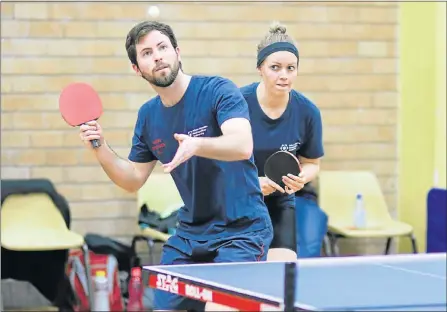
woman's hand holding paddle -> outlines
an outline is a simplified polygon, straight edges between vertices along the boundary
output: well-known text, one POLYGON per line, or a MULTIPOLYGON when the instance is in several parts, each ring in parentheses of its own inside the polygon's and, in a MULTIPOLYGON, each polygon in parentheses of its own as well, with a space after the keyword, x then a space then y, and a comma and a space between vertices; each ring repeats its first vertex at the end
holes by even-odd
POLYGON ((267 196, 273 193, 277 190, 282 193, 283 193, 286 191, 276 183, 266 177, 259 177, 259 181, 261 188, 261 190, 264 196, 267 196))

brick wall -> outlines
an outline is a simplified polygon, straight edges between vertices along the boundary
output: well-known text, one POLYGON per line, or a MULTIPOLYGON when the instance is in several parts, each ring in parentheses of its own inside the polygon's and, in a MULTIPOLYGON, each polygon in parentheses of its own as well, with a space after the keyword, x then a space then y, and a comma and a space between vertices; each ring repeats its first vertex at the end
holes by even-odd
MULTIPOLYGON (((124 47, 125 35, 137 21, 144 19, 148 5, 141 3, 33 3, 1 3, 2 51, 1 117, 2 141, 2 178, 27 178, 46 177, 51 179, 68 199, 72 207, 73 229, 80 232, 93 231, 125 239, 132 233, 136 213, 135 194, 127 194, 113 185, 93 158, 80 142, 77 130, 68 128, 59 116, 57 100, 60 90, 68 83, 77 80, 89 82, 100 92, 104 102, 105 113, 101 120, 108 141, 119 154, 126 157, 129 150, 130 141, 138 107, 154 93, 131 71, 124 47)), ((219 74, 231 78, 239 85, 258 80, 255 69, 256 45, 274 19, 284 23, 298 42, 302 57, 297 88, 315 101, 322 110, 324 121, 324 139, 326 151, 323 169, 372 169, 379 177, 392 212, 396 209, 397 155, 396 143, 398 94, 397 89, 398 60, 397 55, 397 3, 318 3, 282 4, 278 2, 243 4, 207 3, 160 4, 161 20, 171 24, 178 37, 186 73, 219 74)))

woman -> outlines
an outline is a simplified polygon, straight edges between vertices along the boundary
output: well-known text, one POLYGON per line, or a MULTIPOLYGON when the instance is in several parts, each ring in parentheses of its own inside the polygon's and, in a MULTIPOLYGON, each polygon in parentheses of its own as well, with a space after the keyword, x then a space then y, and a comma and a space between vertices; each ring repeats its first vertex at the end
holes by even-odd
POLYGON ((308 183, 315 179, 319 171, 320 158, 324 155, 322 139, 322 123, 319 109, 306 97, 292 88, 298 72, 299 54, 293 39, 286 33, 286 27, 276 24, 270 28, 269 32, 258 45, 257 52, 257 69, 262 80, 240 88, 249 106, 254 140, 254 151, 255 161, 259 174, 259 179, 265 202, 269 210, 274 228, 274 236, 268 255, 268 260, 294 260, 297 256, 297 248, 300 258, 302 249, 304 256, 315 255, 319 254, 323 237, 320 233, 325 233, 326 217, 313 200, 308 200, 306 190, 310 187, 308 183), (290 175, 283 177, 284 189, 264 176, 264 163, 269 156, 279 150, 286 150, 298 156, 302 168, 299 176, 290 175), (314 230, 318 223, 323 223, 323 229, 319 232, 314 230), (297 227, 298 237, 294 234, 297 227), (313 248, 309 253, 309 244, 313 248))

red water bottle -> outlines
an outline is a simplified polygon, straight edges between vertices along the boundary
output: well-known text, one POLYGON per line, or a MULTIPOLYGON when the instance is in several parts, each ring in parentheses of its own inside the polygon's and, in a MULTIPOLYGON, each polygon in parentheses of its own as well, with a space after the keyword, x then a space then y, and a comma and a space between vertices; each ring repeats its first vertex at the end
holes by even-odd
POLYGON ((142 281, 142 272, 140 267, 135 267, 131 269, 131 276, 129 284, 129 298, 127 307, 127 311, 143 311, 143 295, 144 289, 142 281))

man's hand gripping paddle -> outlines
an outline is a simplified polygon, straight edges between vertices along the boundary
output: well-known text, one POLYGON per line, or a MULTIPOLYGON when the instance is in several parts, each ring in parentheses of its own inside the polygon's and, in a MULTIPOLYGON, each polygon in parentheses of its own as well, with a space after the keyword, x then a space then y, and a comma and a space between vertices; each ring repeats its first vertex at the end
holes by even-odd
MULTIPOLYGON (((64 120, 71 126, 80 126, 90 121, 97 120, 102 114, 102 103, 100 98, 96 91, 89 85, 85 83, 72 83, 65 87, 62 91, 59 98, 59 109, 64 120)), ((100 146, 100 141, 96 139, 91 141, 92 146, 96 148, 100 146)))

